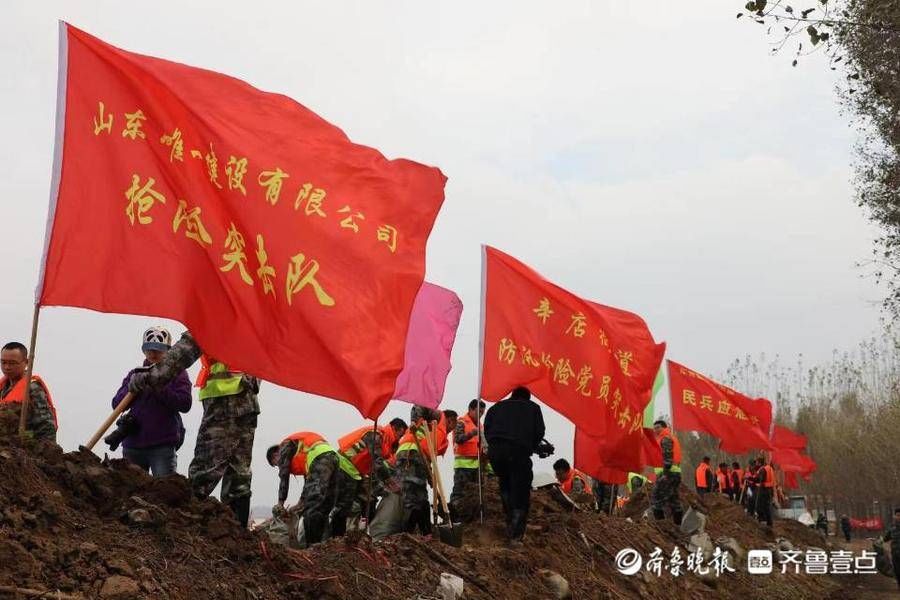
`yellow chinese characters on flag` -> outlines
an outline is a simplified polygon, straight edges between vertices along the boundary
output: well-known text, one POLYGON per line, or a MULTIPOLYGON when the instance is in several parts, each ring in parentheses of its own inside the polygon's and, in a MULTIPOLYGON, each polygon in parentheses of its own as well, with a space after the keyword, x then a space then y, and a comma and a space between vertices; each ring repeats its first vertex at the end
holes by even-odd
POLYGON ((644 407, 649 400, 652 385, 664 352, 665 344, 656 344, 643 320, 632 313, 587 301, 548 281, 518 260, 491 247, 484 247, 485 283, 481 396, 487 401, 498 401, 516 386, 526 386, 541 400, 565 416, 590 435, 620 439, 629 436, 639 443, 644 407))
POLYGON ((39 304, 77 306, 101 311, 168 317, 185 323, 206 352, 229 365, 275 383, 352 403, 368 418, 376 417, 390 398, 403 365, 406 336, 414 299, 423 282, 426 242, 443 200, 444 176, 438 169, 402 159, 389 160, 374 149, 351 142, 341 130, 286 96, 263 92, 229 76, 120 50, 73 27, 62 24, 57 146, 46 252, 38 292, 39 304))

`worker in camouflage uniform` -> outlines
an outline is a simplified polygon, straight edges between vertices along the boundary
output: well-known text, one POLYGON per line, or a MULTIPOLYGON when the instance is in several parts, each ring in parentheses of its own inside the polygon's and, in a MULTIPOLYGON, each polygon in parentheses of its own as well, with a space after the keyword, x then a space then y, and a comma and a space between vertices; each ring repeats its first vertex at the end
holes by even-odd
POLYGON ((651 494, 651 503, 655 519, 660 520, 665 519, 665 508, 670 509, 674 523, 680 526, 683 515, 683 511, 679 497, 679 489, 681 482, 681 448, 679 442, 670 431, 666 422, 660 419, 654 422, 654 430, 662 451, 663 467, 655 469, 657 479, 651 494))
POLYGON ((404 532, 413 533, 418 528, 423 535, 431 534, 431 522, 429 516, 428 485, 433 483, 431 477, 431 456, 427 439, 427 422, 436 421, 436 454, 442 457, 449 444, 448 433, 455 430, 457 413, 449 410, 443 412, 414 404, 411 410, 410 427, 400 440, 396 457, 396 465, 401 484, 401 492, 404 510, 404 532))
MULTIPOLYGON (((225 364, 203 357, 203 369, 198 377, 199 397, 203 405, 203 414, 196 442, 194 457, 189 467, 189 476, 194 494, 201 499, 209 496, 217 485, 222 482, 220 500, 231 507, 242 526, 246 527, 249 521, 251 490, 251 461, 254 436, 260 410, 257 398, 260 383, 258 378, 243 373, 230 371, 225 364)), ((202 356, 202 351, 188 331, 166 354, 162 361, 145 373, 138 373, 130 379, 129 390, 134 393, 163 388, 180 372, 190 367, 202 356)))
POLYGON ((467 522, 472 520, 475 516, 470 508, 464 509, 466 497, 473 493, 473 489, 477 490, 479 475, 479 467, 484 450, 480 446, 481 424, 479 419, 486 409, 486 404, 482 401, 475 399, 469 402, 467 413, 457 420, 453 435, 454 449, 454 468, 453 487, 449 501, 449 506, 451 517, 454 522, 460 521, 467 522))
POLYGON ((596 510, 601 513, 610 514, 613 500, 614 500, 614 485, 595 479, 592 483, 591 488, 596 506, 596 510))
POLYGON ((279 481, 278 503, 273 509, 273 515, 281 516, 285 510, 284 504, 288 497, 291 476, 304 476, 304 485, 296 509, 303 520, 304 537, 307 545, 322 542, 327 531, 333 537, 342 536, 346 531, 346 523, 356 497, 361 479, 361 475, 352 462, 329 445, 322 436, 314 432, 301 431, 290 435, 279 444, 271 446, 266 452, 267 462, 279 470, 279 481))
MULTIPOLYGON (((27 347, 18 342, 10 342, 3 346, 0 356, 0 366, 3 375, 0 381, 0 410, 8 408, 21 409, 25 393, 24 375, 27 368, 28 352, 27 347)), ((28 416, 25 430, 35 438, 56 442, 57 424, 56 411, 47 386, 39 376, 32 375, 30 384, 28 387, 29 395, 28 416)))
POLYGON ((399 488, 392 465, 400 439, 408 430, 407 424, 401 418, 394 418, 388 424, 376 429, 368 425, 364 425, 338 439, 338 451, 354 465, 363 479, 358 487, 357 502, 359 509, 351 513, 363 515, 370 521, 374 518, 377 499, 389 492, 399 492, 399 488))

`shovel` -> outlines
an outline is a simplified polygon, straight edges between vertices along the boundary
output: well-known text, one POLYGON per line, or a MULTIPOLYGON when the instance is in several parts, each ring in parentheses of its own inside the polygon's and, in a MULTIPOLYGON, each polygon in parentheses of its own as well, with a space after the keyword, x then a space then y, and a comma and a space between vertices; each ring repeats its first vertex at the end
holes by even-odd
POLYGON ((432 464, 433 488, 435 495, 440 497, 442 509, 443 507, 445 523, 437 525, 440 542, 456 547, 462 547, 462 530, 461 525, 452 523, 444 489, 438 466, 435 448, 436 448, 435 430, 427 426, 427 432, 426 439, 432 464))

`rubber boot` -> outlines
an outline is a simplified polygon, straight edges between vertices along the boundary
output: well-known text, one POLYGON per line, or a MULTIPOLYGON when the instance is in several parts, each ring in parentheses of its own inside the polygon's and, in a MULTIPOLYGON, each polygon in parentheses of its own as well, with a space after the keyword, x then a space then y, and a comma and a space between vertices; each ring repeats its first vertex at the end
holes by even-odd
POLYGON ((510 536, 512 541, 521 541, 525 533, 527 522, 527 512, 520 509, 512 510, 511 528, 510 526, 511 534, 510 536))
POLYGON ((680 527, 683 517, 683 513, 681 509, 672 512, 673 521, 675 525, 680 527))
POLYGON ((347 526, 347 517, 338 515, 333 515, 331 521, 331 537, 341 537, 346 534, 347 526))
POLYGON ((325 520, 322 516, 310 516, 308 515, 303 517, 304 521, 304 535, 308 546, 321 542, 324 534, 325 520))
POLYGON ((656 520, 661 520, 665 519, 665 514, 664 510, 658 509, 653 509, 653 515, 656 520))
POLYGON ((405 517, 403 523, 403 531, 407 533, 415 533, 419 521, 418 510, 414 509, 411 509, 406 511, 405 517))
POLYGON ((242 496, 244 497, 234 498, 229 502, 229 506, 233 511, 238 522, 242 528, 247 529, 249 522, 251 496, 242 496))

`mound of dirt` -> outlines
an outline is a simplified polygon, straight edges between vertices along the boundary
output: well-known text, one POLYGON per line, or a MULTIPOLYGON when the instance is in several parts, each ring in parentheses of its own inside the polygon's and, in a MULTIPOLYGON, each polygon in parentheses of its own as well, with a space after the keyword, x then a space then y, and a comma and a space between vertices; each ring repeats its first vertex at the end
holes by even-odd
MULTIPOLYGON (((465 581, 465 598, 552 598, 553 572, 565 577, 575 598, 822 598, 838 587, 833 578, 779 574, 753 578, 742 569, 717 577, 650 575, 623 576, 615 569, 615 555, 626 546, 637 549, 645 558, 658 546, 667 557, 677 544, 687 556, 688 538, 670 522, 602 515, 589 510, 567 510, 544 490, 535 491, 525 544, 517 548, 507 547, 496 481, 489 479, 485 487, 485 525, 465 525, 463 548, 452 548, 432 539, 402 534, 374 542, 360 533, 300 551, 274 545, 258 533, 241 530, 228 509, 215 500, 193 498, 186 480, 179 476, 155 480, 122 460, 101 461, 87 450, 65 454, 54 444, 26 442, 23 447, 14 437, 0 443, 0 598, 45 595, 55 598, 250 599, 289 598, 372 599, 434 598, 441 572, 454 573, 465 581)), ((685 489, 685 499, 710 515, 707 529, 714 540, 720 536, 733 536, 744 549, 760 548, 782 535, 799 547, 822 544, 822 540, 798 524, 779 521, 773 536, 735 506, 720 498, 698 499, 685 489)))

